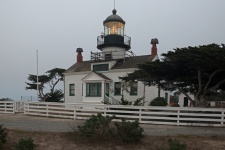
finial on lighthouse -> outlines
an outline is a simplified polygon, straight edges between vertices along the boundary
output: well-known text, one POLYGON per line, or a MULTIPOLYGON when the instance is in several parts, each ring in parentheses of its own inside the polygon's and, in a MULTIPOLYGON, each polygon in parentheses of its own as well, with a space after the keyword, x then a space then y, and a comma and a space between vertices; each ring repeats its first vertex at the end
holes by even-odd
POLYGON ((115 15, 116 15, 117 12, 115 8, 115 0, 114 1, 114 8, 112 12, 114 16, 115 15))
POLYGON ((159 42, 157 38, 153 39, 152 38, 150 43, 152 44, 151 53, 152 56, 156 56, 157 54, 157 48, 156 44, 159 44, 159 42))

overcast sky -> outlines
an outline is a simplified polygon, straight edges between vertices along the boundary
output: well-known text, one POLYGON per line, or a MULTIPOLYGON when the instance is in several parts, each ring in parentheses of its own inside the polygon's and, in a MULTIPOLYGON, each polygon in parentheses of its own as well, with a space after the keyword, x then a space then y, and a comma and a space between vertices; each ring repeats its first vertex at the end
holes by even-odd
MULTIPOLYGON (((28 74, 36 74, 36 50, 39 50, 39 73, 42 74, 47 71, 56 67, 64 68, 66 69, 76 62, 76 48, 83 47, 83 51, 84 60, 90 60, 90 51, 97 51, 97 38, 103 31, 103 22, 108 16, 112 14, 113 4, 113 0, 0 0, 0 98, 7 97, 19 100, 21 96, 36 96, 36 91, 26 91, 25 88, 28 74)), ((150 54, 150 38, 159 38, 158 53, 160 54, 172 50, 177 47, 196 46, 205 44, 216 43, 218 44, 225 43, 225 0, 117 0, 116 3, 117 14, 126 21, 125 34, 132 38, 131 49, 137 55, 143 55, 150 54)))

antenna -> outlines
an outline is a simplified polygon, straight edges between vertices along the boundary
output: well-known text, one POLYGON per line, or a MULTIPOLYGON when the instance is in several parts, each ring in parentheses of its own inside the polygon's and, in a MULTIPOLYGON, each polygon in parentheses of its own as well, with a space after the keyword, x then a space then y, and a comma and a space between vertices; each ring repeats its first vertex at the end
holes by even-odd
POLYGON ((115 2, 116 4, 115 0, 114 1, 114 10, 115 8, 115 2))

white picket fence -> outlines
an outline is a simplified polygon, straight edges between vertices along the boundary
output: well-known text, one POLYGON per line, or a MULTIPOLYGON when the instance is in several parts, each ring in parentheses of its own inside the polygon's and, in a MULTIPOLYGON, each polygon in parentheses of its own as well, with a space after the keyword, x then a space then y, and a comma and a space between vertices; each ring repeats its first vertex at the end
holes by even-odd
POLYGON ((132 121, 138 120, 140 123, 172 125, 183 126, 225 126, 225 109, 213 108, 201 108, 169 107, 161 107, 139 106, 130 106, 108 105, 89 105, 57 103, 37 102, 24 102, 24 113, 28 115, 63 118, 82 119, 88 119, 91 115, 95 115, 100 113, 104 116, 111 116, 115 115, 116 117, 115 121, 121 121, 121 119, 132 121))
POLYGON ((13 113, 11 114, 20 113, 18 112, 23 113, 24 111, 24 101, 0 101, 0 113, 13 113))
POLYGON ((15 109, 14 105, 15 107, 14 101, 0 101, 0 113, 10 113, 14 114, 15 113, 15 109))

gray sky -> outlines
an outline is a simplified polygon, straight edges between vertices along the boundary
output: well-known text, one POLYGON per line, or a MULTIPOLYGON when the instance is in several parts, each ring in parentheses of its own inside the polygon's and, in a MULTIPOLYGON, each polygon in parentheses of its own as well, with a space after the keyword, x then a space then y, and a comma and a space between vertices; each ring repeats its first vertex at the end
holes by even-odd
MULTIPOLYGON (((36 74, 36 50, 39 49, 39 70, 40 74, 56 67, 67 68, 71 66, 76 60, 76 47, 82 47, 84 51, 83 55, 85 60, 90 59, 90 51, 97 51, 97 38, 103 30, 103 22, 108 16, 112 14, 113 4, 113 0, 0 0, 0 71, 0 98, 7 97, 20 100, 20 96, 36 96, 36 91, 25 91, 25 83, 29 74, 36 74)), ((132 38, 131 49, 137 55, 143 55, 150 54, 150 38, 159 38, 158 53, 164 53, 177 47, 196 46, 206 44, 215 43, 220 44, 225 42, 225 0, 117 0, 116 3, 117 14, 121 16, 126 22, 125 33, 132 38)))

